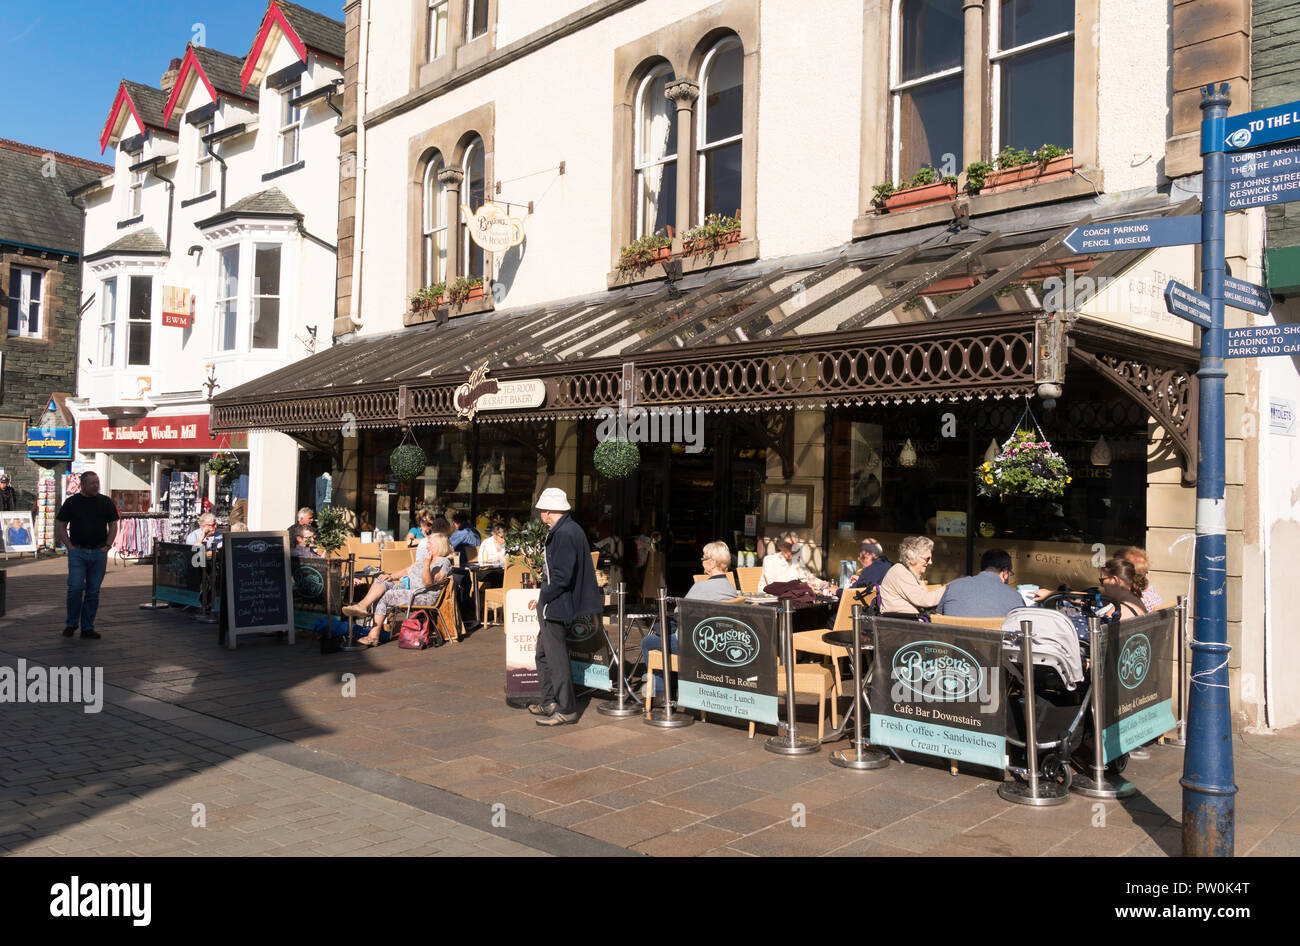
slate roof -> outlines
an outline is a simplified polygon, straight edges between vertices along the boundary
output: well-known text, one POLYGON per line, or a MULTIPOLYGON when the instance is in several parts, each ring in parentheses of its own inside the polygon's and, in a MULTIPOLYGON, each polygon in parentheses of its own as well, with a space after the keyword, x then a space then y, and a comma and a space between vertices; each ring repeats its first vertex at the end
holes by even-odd
POLYGON ((66 194, 112 172, 111 166, 0 138, 0 241, 75 254, 80 252, 83 215, 66 194), (47 160, 46 155, 53 155, 54 161, 47 160))
POLYGON ((161 89, 132 81, 123 79, 123 83, 132 102, 139 113, 139 118, 147 125, 157 128, 165 128, 173 133, 178 130, 180 115, 173 112, 170 123, 164 124, 163 113, 170 94, 161 89))
POLYGON ((342 60, 345 54, 344 23, 285 0, 275 0, 293 29, 308 47, 321 51, 342 60))
POLYGON ((197 222, 196 226, 202 229, 219 222, 243 216, 258 216, 303 217, 302 212, 277 188, 271 188, 240 199, 212 216, 197 222))
POLYGON ((241 73, 243 66, 243 58, 206 47, 190 45, 190 47, 204 73, 218 93, 228 94, 239 98, 257 100, 257 83, 251 83, 248 91, 243 88, 241 73))
POLYGON ((87 261, 114 256, 129 255, 164 255, 168 253, 166 245, 156 231, 149 227, 145 227, 127 234, 102 249, 87 255, 87 261))

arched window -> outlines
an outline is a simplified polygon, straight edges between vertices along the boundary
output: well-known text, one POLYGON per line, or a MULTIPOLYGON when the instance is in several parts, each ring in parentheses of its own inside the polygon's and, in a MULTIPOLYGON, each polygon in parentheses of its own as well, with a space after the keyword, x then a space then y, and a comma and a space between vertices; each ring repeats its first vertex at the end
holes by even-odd
POLYGON ((742 197, 742 150, 744 79, 744 52, 740 40, 733 36, 722 40, 709 51, 702 65, 698 114, 698 140, 700 220, 711 214, 739 217, 742 197))
POLYGON ((893 163, 895 183, 900 183, 924 165, 956 175, 963 167, 963 71, 964 39, 963 0, 895 0, 894 42, 891 89, 893 104, 893 163))
MULTIPOLYGON (((462 168, 464 175, 462 187, 462 202, 474 213, 484 204, 486 196, 485 177, 485 152, 482 138, 475 137, 470 143, 465 152, 462 168)), ((471 240, 468 228, 464 226, 462 242, 462 261, 460 266, 463 275, 485 277, 485 254, 482 248, 471 240)))
POLYGON ((445 168, 440 154, 435 154, 430 160, 425 172, 423 183, 422 240, 422 270, 423 286, 446 280, 447 230, 447 204, 445 187, 438 180, 438 174, 445 168))
POLYGON ((665 90, 674 78, 673 70, 666 64, 653 69, 641 83, 636 103, 635 144, 636 162, 635 166, 637 211, 636 236, 644 236, 676 226, 677 164, 677 123, 675 106, 665 97, 665 90))

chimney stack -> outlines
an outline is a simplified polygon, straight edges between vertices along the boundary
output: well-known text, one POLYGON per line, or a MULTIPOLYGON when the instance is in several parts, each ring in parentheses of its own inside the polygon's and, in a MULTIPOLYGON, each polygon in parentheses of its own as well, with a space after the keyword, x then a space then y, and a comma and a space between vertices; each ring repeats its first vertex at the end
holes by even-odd
POLYGON ((173 58, 170 62, 168 70, 161 76, 160 85, 163 91, 170 93, 177 80, 182 62, 182 58, 173 58))

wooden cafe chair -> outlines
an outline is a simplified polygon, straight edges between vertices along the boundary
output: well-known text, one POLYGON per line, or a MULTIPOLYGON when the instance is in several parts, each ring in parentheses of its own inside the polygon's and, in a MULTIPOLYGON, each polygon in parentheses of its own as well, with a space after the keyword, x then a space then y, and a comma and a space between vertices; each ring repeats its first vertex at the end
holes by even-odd
MULTIPOLYGON (((852 665, 852 653, 850 648, 828 643, 822 638, 825 631, 818 629, 803 631, 793 633, 793 643, 796 654, 802 653, 824 657, 830 657, 834 668, 836 697, 843 694, 843 685, 842 680, 845 673, 851 673, 852 665), (848 662, 846 671, 841 672, 839 661, 842 657, 848 662)), ((852 631, 852 607, 857 601, 857 592, 865 589, 846 589, 839 602, 833 629, 837 631, 852 631)), ((872 589, 866 596, 864 604, 868 606, 874 603, 876 592, 872 589)))
POLYGON ((504 613, 506 594, 509 590, 522 589, 522 577, 524 572, 529 570, 527 563, 521 558, 511 557, 504 571, 503 579, 501 587, 487 589, 484 593, 484 617, 485 623, 500 623, 504 625, 504 613), (494 610, 499 621, 491 621, 488 614, 494 610))
POLYGON ((762 566, 747 566, 736 568, 739 590, 748 594, 758 593, 760 589, 759 585, 761 580, 762 566))

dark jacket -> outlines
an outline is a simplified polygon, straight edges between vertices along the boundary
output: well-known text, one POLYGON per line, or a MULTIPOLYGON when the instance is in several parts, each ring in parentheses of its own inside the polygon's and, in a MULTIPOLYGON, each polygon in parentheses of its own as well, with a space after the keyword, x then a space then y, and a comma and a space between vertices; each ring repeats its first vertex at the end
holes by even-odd
POLYGON ((568 623, 581 616, 601 612, 603 605, 603 597, 598 587, 587 538, 582 527, 565 514, 549 531, 544 544, 545 566, 545 581, 540 591, 538 602, 541 617, 546 620, 568 623))
POLYGON ((857 588, 869 588, 882 582, 885 575, 893 565, 883 554, 869 566, 861 571, 850 587, 857 588))
POLYGON ((17 491, 11 486, 0 487, 0 511, 15 511, 17 508, 17 491))

